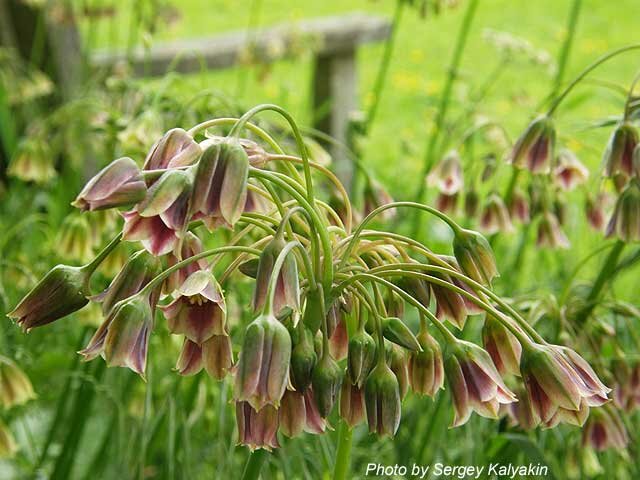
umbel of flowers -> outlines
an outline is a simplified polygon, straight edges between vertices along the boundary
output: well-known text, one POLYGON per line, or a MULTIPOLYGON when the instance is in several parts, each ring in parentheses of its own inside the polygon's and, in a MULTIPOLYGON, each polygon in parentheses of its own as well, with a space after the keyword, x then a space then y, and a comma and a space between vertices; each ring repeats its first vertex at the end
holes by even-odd
MULTIPOLYGON (((366 420, 371 433, 394 436, 401 420, 401 403, 410 387, 418 395, 436 396, 446 383, 452 394, 455 426, 463 425, 473 412, 494 419, 516 404, 525 428, 551 427, 561 422, 584 424, 590 407, 605 404, 609 390, 580 355, 567 347, 547 343, 513 307, 491 291, 491 281, 499 274, 489 242, 476 231, 464 229, 440 211, 429 206, 371 196, 366 217, 355 226, 353 209, 343 186, 327 168, 309 160, 303 139, 289 113, 274 105, 260 105, 238 119, 212 119, 187 130, 172 129, 155 143, 144 162, 126 158, 115 160, 90 180, 73 204, 82 210, 123 208, 124 227, 93 261, 83 266, 58 265, 41 280, 8 315, 27 331, 60 319, 94 302, 101 303, 104 320, 81 353, 87 361, 101 356, 108 365, 127 367, 144 376, 157 319, 163 318, 171 334, 184 338, 175 366, 180 375, 192 375, 204 369, 215 380, 233 374, 239 442, 252 448, 276 448, 279 435, 322 434, 329 426, 334 409, 350 428, 366 420), (389 211, 416 209, 441 219, 453 232, 452 257, 438 254, 416 240, 375 226, 389 211), (91 292, 90 278, 113 249, 122 241, 137 242, 142 248, 132 255, 103 293, 91 292), (263 111, 277 112, 288 122, 300 156, 286 154, 273 137, 250 121, 263 111), (228 315, 226 297, 234 291, 242 275, 253 279, 252 321, 228 315), (481 345, 458 339, 454 333, 468 321, 486 322, 481 345), (407 309, 418 310, 420 332, 413 332, 405 322, 407 309), (339 212, 322 199, 319 184, 341 200, 339 212), (244 330, 238 357, 234 358, 230 330, 244 330), (230 239, 216 248, 204 249, 209 236, 230 239), (225 137, 211 133, 219 127, 231 127, 225 137), (219 235, 219 230, 231 230, 231 235, 219 235)), ((526 141, 541 153, 545 148, 539 137, 550 128, 545 123, 526 141)), ((445 183, 450 192, 455 189, 456 158, 446 170, 454 177, 445 183)), ((546 164, 527 158, 542 170, 546 164)))

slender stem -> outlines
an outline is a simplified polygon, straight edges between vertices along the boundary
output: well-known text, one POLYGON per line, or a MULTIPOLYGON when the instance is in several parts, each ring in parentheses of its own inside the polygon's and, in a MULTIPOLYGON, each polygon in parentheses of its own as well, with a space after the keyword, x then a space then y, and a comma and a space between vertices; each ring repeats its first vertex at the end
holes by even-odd
POLYGON ((352 442, 352 429, 345 422, 341 420, 339 430, 339 434, 336 455, 336 459, 333 476, 333 480, 347 480, 349 471, 352 442))
POLYGON ((155 288, 174 272, 186 266, 203 258, 224 253, 233 252, 237 252, 250 253, 256 255, 260 254, 260 250, 244 246, 230 245, 228 246, 218 247, 201 252, 177 263, 159 274, 148 283, 139 293, 140 295, 147 294, 155 288))
POLYGON ((390 33, 386 40, 383 54, 376 77, 373 90, 373 101, 367 113, 364 124, 364 134, 368 133, 376 115, 380 101, 381 95, 388 76, 388 72, 398 30, 402 15, 405 0, 396 0, 396 1, 390 33))
POLYGON ((371 220, 384 211, 392 208, 407 207, 425 211, 439 218, 447 224, 452 229, 455 235, 463 229, 453 220, 445 214, 434 208, 429 206, 414 202, 393 202, 380 206, 374 210, 359 224, 351 238, 343 255, 338 268, 343 268, 352 252, 358 239, 364 228, 371 220))
POLYGON ((424 164, 422 174, 418 177, 419 185, 415 198, 418 202, 422 200, 425 190, 424 178, 430 170, 434 162, 435 153, 435 148, 443 128, 445 119, 447 114, 453 89, 453 85, 456 78, 463 52, 465 48, 468 34, 478 5, 478 0, 470 0, 467 7, 457 38, 443 92, 441 96, 435 121, 430 134, 424 160, 424 164))
POLYGON ((88 275, 90 277, 111 252, 118 246, 122 239, 122 232, 120 232, 106 245, 90 263, 82 267, 88 275))
POLYGON ((577 84, 581 81, 593 70, 603 63, 616 56, 629 51, 640 49, 640 44, 632 44, 612 51, 602 56, 584 69, 562 92, 554 101, 547 112, 547 116, 551 116, 553 114, 560 104, 577 84))
POLYGON ((267 457, 267 451, 260 449, 251 452, 248 459, 244 470, 242 475, 241 480, 256 480, 260 477, 260 473, 264 463, 267 457))
POLYGON ((554 80, 552 97, 556 95, 563 81, 565 72, 574 38, 578 20, 582 4, 582 0, 574 0, 572 4, 569 16, 567 28, 567 35, 560 51, 558 61, 558 68, 554 80))
POLYGON ((595 307, 597 301, 605 285, 615 272, 619 258, 626 245, 624 241, 618 240, 615 244, 604 262, 600 271, 594 282, 590 291, 586 299, 586 305, 576 314, 575 321, 578 326, 583 325, 595 307))

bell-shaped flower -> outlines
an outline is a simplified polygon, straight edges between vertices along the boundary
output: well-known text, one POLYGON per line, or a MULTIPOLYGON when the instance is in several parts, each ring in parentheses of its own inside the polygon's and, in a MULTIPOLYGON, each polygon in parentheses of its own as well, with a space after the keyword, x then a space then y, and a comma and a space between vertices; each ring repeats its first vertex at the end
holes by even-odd
POLYGON ((630 124, 625 122, 621 124, 615 129, 610 138, 603 156, 603 161, 606 177, 613 177, 619 174, 625 177, 631 176, 633 167, 633 152, 639 141, 636 129, 630 124))
POLYGON ((56 237, 56 246, 61 258, 69 261, 88 262, 94 257, 92 231, 94 227, 89 222, 86 215, 80 214, 75 212, 65 218, 56 237))
POLYGON ((202 154, 197 168, 192 200, 194 212, 201 216, 210 230, 221 222, 231 227, 236 223, 244 211, 247 199, 249 160, 245 151, 238 142, 230 140, 221 142, 209 143, 202 154))
POLYGON ((515 336, 496 318, 492 315, 488 314, 485 319, 482 331, 483 344, 485 349, 491 357, 499 373, 503 375, 511 374, 516 375, 520 374, 519 366, 522 348, 515 336))
POLYGON ((201 153, 200 145, 184 130, 179 128, 174 128, 165 133, 163 137, 155 143, 146 157, 143 168, 145 170, 155 170, 168 169, 187 166, 194 164, 198 159, 201 153))
POLYGON ((290 335, 286 327, 272 315, 264 314, 258 317, 247 327, 238 363, 235 381, 235 390, 236 400, 249 402, 257 410, 261 410, 266 404, 278 408, 288 382, 292 344, 290 335))
POLYGON ((432 169, 427 178, 428 185, 437 188, 439 192, 450 196, 456 194, 462 189, 464 184, 460 155, 455 149, 446 154, 442 160, 432 169))
POLYGON ((314 346, 313 336, 309 329, 301 323, 294 338, 291 360, 291 380, 295 389, 300 392, 304 392, 311 383, 311 376, 318 359, 314 346))
POLYGON ((108 366, 120 366, 129 368, 143 377, 146 369, 148 347, 150 334, 153 328, 153 319, 152 306, 150 302, 150 292, 142 292, 117 303, 113 308, 111 313, 104 321, 90 340, 86 348, 78 353, 83 355, 87 361, 93 359, 99 355, 103 356, 108 366))
POLYGON ((561 248, 562 249, 566 249, 570 247, 570 243, 569 240, 562 229, 555 214, 549 211, 545 211, 541 217, 537 229, 537 233, 536 244, 540 249, 545 247, 553 249, 561 248))
POLYGON ((583 430, 582 439, 583 446, 589 446, 598 451, 603 451, 612 448, 618 451, 622 450, 627 447, 629 440, 629 436, 623 422, 618 413, 614 408, 605 406, 601 408, 593 409, 590 414, 585 426, 583 430))
POLYGON ((490 287, 492 279, 499 275, 494 254, 488 242, 484 236, 477 232, 465 229, 461 229, 454 237, 453 244, 453 249, 455 257, 461 270, 469 277, 477 282, 490 287))
POLYGON ((11 458, 15 455, 18 450, 18 446, 11 432, 6 424, 0 419, 0 458, 4 459, 11 458))
POLYGON ((534 410, 529 397, 525 388, 521 386, 516 392, 518 401, 505 406, 509 408, 510 417, 514 425, 518 425, 525 430, 532 430, 539 426, 540 422, 540 419, 538 415, 534 410))
POLYGON ((72 205, 82 210, 92 211, 130 205, 140 202, 145 198, 147 187, 139 168, 133 159, 127 157, 123 157, 112 162, 104 168, 88 182, 72 203, 72 205))
POLYGON ((339 406, 339 416, 352 428, 362 422, 365 416, 365 407, 363 387, 348 381, 344 381, 341 388, 339 406))
POLYGON ((398 381, 394 373, 387 365, 385 361, 380 361, 370 373, 365 383, 364 392, 366 410, 369 432, 378 434, 380 436, 394 436, 399 426, 401 414, 401 401, 398 381))
MULTIPOLYGON (((163 292, 170 294, 180 287, 189 276, 197 271, 206 269, 208 264, 206 257, 188 264, 169 275, 163 286, 163 292)), ((182 240, 179 252, 172 252, 167 255, 167 266, 171 267, 179 262, 202 252, 203 248, 201 240, 191 232, 186 232, 182 240)))
POLYGON ((561 149, 557 158, 557 164, 554 170, 554 181, 560 188, 566 191, 571 191, 576 187, 585 183, 589 177, 589 171, 582 163, 573 152, 567 149, 561 149))
POLYGON ((440 192, 437 196, 435 202, 436 209, 443 213, 452 214, 456 212, 457 203, 459 195, 460 194, 456 193, 450 195, 440 192))
POLYGON ((44 276, 7 316, 12 319, 27 332, 34 328, 53 322, 83 308, 89 301, 86 296, 88 289, 89 272, 80 267, 75 267, 64 265, 57 265, 44 276))
MULTIPOLYGON (((294 255, 287 255, 279 272, 275 287, 275 292, 273 308, 277 317, 285 307, 289 307, 298 312, 300 308, 299 300, 300 296, 297 264, 294 255)), ((275 237, 265 246, 261 254, 257 274, 253 299, 253 306, 254 312, 260 311, 266 303, 269 284, 274 266, 279 255, 282 251, 286 244, 286 240, 282 234, 277 233, 275 237)))
POLYGON ((640 180, 634 178, 629 182, 627 186, 619 196, 616 203, 614 211, 610 219, 606 229, 606 233, 607 237, 616 237, 626 242, 635 242, 640 241, 640 180))
POLYGON ((408 352, 403 348, 395 344, 389 344, 385 350, 386 354, 386 361, 388 366, 394 374, 398 382, 400 396, 401 400, 405 398, 408 392, 410 381, 408 363, 409 365, 408 356, 408 352))
POLYGON ((573 423, 585 421, 589 406, 599 406, 607 401, 607 394, 610 390, 602 384, 589 365, 576 353, 568 348, 551 345, 523 345, 523 350, 521 364, 521 372, 535 417, 547 426, 551 426, 559 421, 566 421, 573 423))
POLYGON ((443 387, 444 381, 444 370, 442 353, 439 344, 428 332, 425 325, 423 324, 417 338, 423 351, 417 352, 412 352, 409 357, 408 367, 410 383, 411 387, 415 393, 432 397, 443 387))
POLYGON ((157 256, 165 255, 176 248, 179 239, 189 220, 189 207, 192 185, 192 176, 191 172, 180 170, 169 170, 162 175, 149 189, 144 200, 137 205, 136 209, 123 213, 125 220, 123 231, 123 239, 131 241, 141 241, 144 247, 151 253, 157 256))
POLYGON ((312 375, 312 384, 315 400, 319 413, 322 418, 326 418, 331 412, 336 401, 343 381, 343 370, 331 356, 327 349, 326 349, 314 369, 312 375))
POLYGON ((303 395, 304 397, 306 418, 304 430, 308 433, 315 434, 323 434, 327 428, 327 421, 320 415, 314 393, 312 387, 310 387, 305 390, 303 395))
POLYGON ((284 435, 290 438, 299 436, 304 430, 306 422, 306 412, 304 394, 291 390, 286 390, 278 410, 279 420, 279 429, 284 435))
POLYGON ((595 199, 592 195, 587 195, 585 202, 585 215, 590 226, 595 230, 600 232, 604 230, 606 223, 606 216, 605 212, 606 202, 606 196, 603 194, 598 194, 595 199))
POLYGON ((483 231, 490 235, 500 232, 509 233, 514 230, 508 210, 504 202, 500 196, 494 193, 486 199, 480 218, 480 225, 483 231))
MULTIPOLYGON (((473 297, 477 298, 477 293, 470 287, 468 283, 456 276, 453 275, 447 276, 452 284, 468 293, 468 295, 459 294, 462 299, 463 300, 467 316, 484 313, 484 309, 475 302, 474 302, 473 297)), ((456 258, 452 256, 442 255, 438 255, 439 258, 446 262, 451 270, 461 274, 463 273, 456 258)))
POLYGON ((375 362, 376 348, 376 344, 373 338, 364 330, 364 321, 358 330, 349 340, 348 346, 347 371, 350 382, 347 382, 362 388, 367 377, 375 362))
POLYGON ((36 397, 31 382, 27 376, 18 366, 14 361, 1 355, 0 357, 0 403, 4 409, 8 409, 14 406, 23 404, 36 397))
POLYGON ((168 322, 169 329, 172 333, 186 335, 184 336, 200 346, 214 335, 226 335, 226 303, 220 286, 210 271, 206 270, 200 270, 191 274, 177 290, 175 298, 170 304, 161 307, 168 322))
POLYGON ((535 174, 540 174, 549 173, 554 150, 556 133, 551 117, 545 116, 540 116, 531 122, 524 132, 519 138, 514 146, 509 158, 510 163, 519 168, 526 168, 535 174))
MULTIPOLYGON (((162 269, 162 265, 158 258, 143 250, 141 250, 131 255, 120 271, 105 290, 101 293, 95 296, 91 297, 92 300, 101 303, 103 313, 107 316, 118 302, 127 298, 137 293, 155 277, 162 269)), ((151 304, 156 303, 152 298, 151 304)))
POLYGON ((482 416, 490 418, 497 418, 499 411, 500 404, 509 404, 517 400, 515 395, 507 388, 487 352, 476 345, 459 339, 457 342, 447 345, 444 364, 447 379, 450 386, 454 404, 455 414, 452 427, 459 426, 467 422, 473 410, 482 416))
MULTIPOLYGON (((440 321, 448 320, 460 329, 464 327, 468 313, 466 307, 465 297, 451 288, 435 282, 431 283, 432 292, 436 302, 436 316, 440 321)), ((432 275, 453 286, 456 286, 450 276, 439 272, 434 272, 432 275)))
POLYGON ((217 380, 222 380, 229 372, 233 365, 233 356, 231 342, 228 335, 214 335, 200 345, 186 338, 179 356, 175 369, 181 375, 187 376, 196 374, 204 368, 208 375, 217 380))
POLYGON ((336 361, 340 361, 348 357, 348 342, 349 342, 346 317, 344 315, 340 315, 336 325, 329 339, 329 350, 332 356, 336 361))
POLYGON ((508 209, 510 217, 524 224, 529 223, 531 216, 529 202, 526 196, 522 190, 516 188, 512 194, 508 205, 508 209))
POLYGON ((236 417, 238 432, 238 443, 249 447, 252 451, 258 449, 263 449, 270 451, 274 448, 280 447, 277 437, 277 433, 279 425, 279 415, 277 410, 271 405, 267 405, 259 410, 254 409, 249 402, 243 401, 236 401, 236 417))

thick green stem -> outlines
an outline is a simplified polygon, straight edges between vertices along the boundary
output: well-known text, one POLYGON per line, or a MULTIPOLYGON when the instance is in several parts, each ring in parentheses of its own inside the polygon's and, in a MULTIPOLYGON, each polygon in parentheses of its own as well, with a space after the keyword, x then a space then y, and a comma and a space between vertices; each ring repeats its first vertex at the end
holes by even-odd
POLYGON ((352 442, 352 429, 343 421, 341 420, 338 435, 339 435, 333 476, 333 480, 347 480, 350 466, 350 462, 352 442))
POLYGON ((447 114, 453 90, 453 85, 456 78, 463 52, 465 48, 468 35, 478 4, 478 0, 470 0, 467 7, 458 35, 452 58, 449 67, 445 85, 438 107, 435 121, 429 137, 427 148, 425 152, 424 163, 422 174, 418 179, 419 185, 415 198, 418 203, 422 200, 425 190, 425 186, 424 179, 430 170, 434 162, 436 150, 436 146, 443 128, 445 119, 447 114))
POLYGON ((626 244, 622 240, 618 240, 612 249, 604 262, 602 267, 586 299, 586 304, 576 315, 576 324, 579 326, 583 325, 593 310, 603 289, 616 270, 619 258, 626 244))
POLYGON ((267 457, 267 451, 260 449, 251 452, 246 464, 242 475, 241 480, 256 480, 260 477, 260 473, 264 463, 267 457))

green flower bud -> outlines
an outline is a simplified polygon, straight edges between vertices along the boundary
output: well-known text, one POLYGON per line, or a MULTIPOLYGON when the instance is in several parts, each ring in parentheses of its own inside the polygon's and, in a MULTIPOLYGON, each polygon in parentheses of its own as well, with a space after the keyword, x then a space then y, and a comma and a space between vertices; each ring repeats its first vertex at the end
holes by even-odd
POLYGON ((414 392, 432 397, 436 394, 439 389, 443 388, 444 378, 444 371, 442 353, 438 343, 428 332, 424 325, 417 337, 417 339, 422 349, 422 352, 412 352, 409 357, 408 367, 410 384, 414 392))
POLYGON ((383 362, 378 364, 371 372, 366 381, 364 391, 367 419, 370 432, 382 435, 394 436, 399 426, 401 414, 401 401, 398 381, 392 370, 383 362))
POLYGON ((247 327, 238 363, 235 385, 236 400, 249 402, 254 409, 259 410, 268 405, 278 408, 288 382, 291 353, 291 337, 285 326, 272 316, 262 314, 247 327))
POLYGON ((319 286, 316 290, 311 290, 307 292, 305 308, 302 320, 305 326, 314 334, 320 329, 325 316, 325 301, 322 288, 323 287, 319 286))
POLYGON ((398 382, 401 400, 405 398, 408 392, 409 384, 409 376, 407 351, 395 344, 389 344, 386 350, 386 360, 389 367, 393 372, 398 382))
POLYGON ((376 348, 376 344, 372 336, 362 329, 353 335, 349 341, 348 348, 348 365, 347 369, 350 380, 352 384, 362 388, 369 373, 375 362, 376 348))
POLYGON ((292 382, 295 389, 300 392, 304 392, 311 382, 312 373, 318 358, 314 346, 313 334, 305 326, 301 326, 298 330, 298 338, 293 347, 291 359, 291 372, 292 382))
POLYGON ((324 352, 318 364, 313 371, 312 378, 312 385, 318 411, 322 418, 326 418, 330 413, 336 401, 343 379, 343 371, 328 352, 324 352))
POLYGON ((420 351, 421 348, 415 336, 401 319, 394 317, 383 318, 382 322, 383 334, 386 339, 394 343, 412 351, 420 351))
POLYGON ((33 328, 47 324, 64 317, 84 307, 90 301, 85 297, 88 289, 89 272, 79 267, 73 267, 65 265, 57 265, 45 275, 7 316, 13 319, 27 332, 33 328))
POLYGON ((490 286, 493 278, 499 275, 497 269, 495 258, 492 249, 484 236, 477 232, 465 229, 461 229, 455 236, 453 242, 453 248, 454 254, 462 271, 472 279, 484 285, 490 286))

